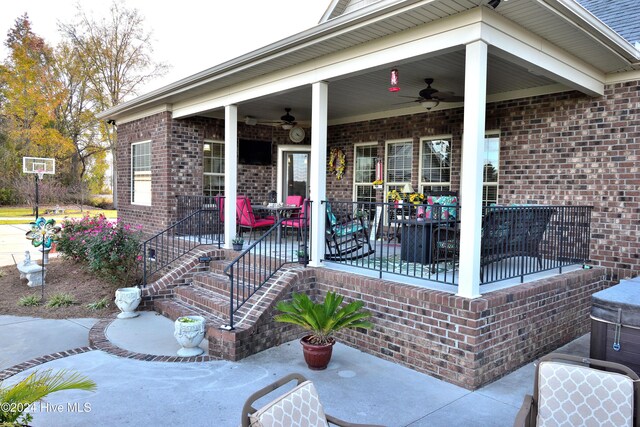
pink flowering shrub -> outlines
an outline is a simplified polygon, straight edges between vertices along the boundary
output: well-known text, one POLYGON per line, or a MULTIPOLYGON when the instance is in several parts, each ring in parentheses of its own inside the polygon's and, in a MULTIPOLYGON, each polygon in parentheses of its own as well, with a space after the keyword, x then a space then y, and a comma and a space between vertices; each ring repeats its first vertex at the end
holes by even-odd
POLYGON ((89 269, 99 275, 107 278, 124 286, 135 281, 140 273, 140 247, 141 233, 140 228, 134 228, 127 224, 110 221, 103 215, 98 215, 93 217, 86 216, 80 219, 65 220, 62 225, 62 234, 57 244, 57 249, 67 258, 86 263, 89 269))

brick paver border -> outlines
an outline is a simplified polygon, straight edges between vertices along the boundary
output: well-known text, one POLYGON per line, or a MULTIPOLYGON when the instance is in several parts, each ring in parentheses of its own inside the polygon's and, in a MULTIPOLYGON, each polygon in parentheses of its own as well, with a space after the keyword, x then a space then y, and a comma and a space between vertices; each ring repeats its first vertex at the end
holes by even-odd
POLYGON ((42 356, 29 360, 0 371, 0 382, 21 372, 42 364, 59 359, 96 350, 100 350, 115 356, 137 360, 159 362, 206 362, 220 359, 207 355, 186 357, 159 355, 154 355, 139 353, 120 348, 111 343, 106 337, 105 332, 108 327, 115 319, 113 318, 100 319, 89 331, 89 346, 62 351, 42 356))
POLYGON ((116 346, 107 339, 105 332, 108 327, 116 318, 106 318, 98 321, 91 329, 89 333, 89 342, 92 347, 116 356, 126 358, 145 361, 168 362, 206 362, 220 359, 206 355, 187 357, 159 355, 152 355, 130 351, 116 346))

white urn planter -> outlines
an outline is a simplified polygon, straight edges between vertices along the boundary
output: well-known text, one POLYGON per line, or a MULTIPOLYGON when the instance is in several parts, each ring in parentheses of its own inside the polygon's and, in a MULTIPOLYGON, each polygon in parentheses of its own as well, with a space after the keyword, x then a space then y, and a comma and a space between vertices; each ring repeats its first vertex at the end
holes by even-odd
POLYGON ((125 288, 120 288, 115 291, 115 302, 117 306, 122 312, 116 316, 121 319, 132 318, 139 316, 139 313, 135 312, 141 300, 141 289, 134 287, 129 287, 125 288))
POLYGON ((174 336, 182 348, 177 351, 178 356, 184 357, 197 356, 205 352, 199 346, 205 335, 205 319, 201 316, 182 316, 175 321, 174 336))

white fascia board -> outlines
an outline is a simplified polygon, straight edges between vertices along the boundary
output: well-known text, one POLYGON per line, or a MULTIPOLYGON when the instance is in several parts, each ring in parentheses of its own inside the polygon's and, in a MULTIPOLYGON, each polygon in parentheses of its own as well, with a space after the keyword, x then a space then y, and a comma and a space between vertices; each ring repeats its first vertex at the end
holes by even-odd
POLYGON ((636 70, 634 71, 608 74, 606 77, 605 84, 610 85, 610 84, 623 83, 627 82, 632 81, 640 80, 640 70, 636 70))
MULTIPOLYGON (((482 39, 491 45, 510 54, 512 58, 506 58, 511 60, 515 57, 539 70, 543 70, 549 73, 550 77, 569 87, 594 96, 602 96, 604 92, 604 86, 605 74, 594 67, 584 62, 540 37, 533 34, 494 13, 487 13, 482 24, 482 39)), ((499 55, 495 50, 491 53, 499 55)))
POLYGON ((479 14, 475 11, 470 11, 423 26, 418 27, 347 49, 274 73, 181 102, 176 102, 173 106, 174 118, 186 117, 205 111, 217 109, 229 104, 235 104, 321 81, 339 78, 388 64, 464 45, 481 38, 481 27, 478 21, 479 14))
POLYGON ((137 111, 134 113, 126 114, 118 117, 116 124, 119 125, 137 120, 154 115, 159 113, 166 112, 172 112, 172 104, 163 104, 150 109, 141 111, 137 111))

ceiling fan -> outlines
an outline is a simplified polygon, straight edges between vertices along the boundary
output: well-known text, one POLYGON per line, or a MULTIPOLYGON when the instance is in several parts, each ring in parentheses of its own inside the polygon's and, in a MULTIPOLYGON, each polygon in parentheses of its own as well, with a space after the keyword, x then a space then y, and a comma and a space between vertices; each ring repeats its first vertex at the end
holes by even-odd
POLYGON ((258 124, 258 123, 262 124, 277 125, 281 126, 285 130, 290 130, 298 123, 295 121, 295 117, 290 114, 291 108, 286 107, 285 110, 285 115, 281 116, 279 121, 267 121, 263 122, 256 119, 252 117, 248 116, 245 117, 245 123, 251 125, 258 124))
POLYGON ((409 102, 415 102, 419 103, 428 110, 436 106, 441 102, 458 102, 463 101, 464 97, 456 95, 452 92, 446 92, 440 91, 432 87, 434 79, 432 78, 425 78, 424 81, 428 86, 419 92, 418 97, 407 97, 410 98, 414 98, 414 100, 409 102))

